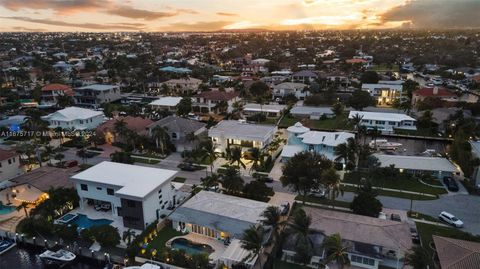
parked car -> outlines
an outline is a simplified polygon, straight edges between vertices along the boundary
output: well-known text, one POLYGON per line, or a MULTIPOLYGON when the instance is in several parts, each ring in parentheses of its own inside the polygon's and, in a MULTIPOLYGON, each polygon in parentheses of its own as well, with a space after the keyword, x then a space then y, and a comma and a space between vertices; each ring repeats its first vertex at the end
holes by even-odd
POLYGON ((439 214, 438 218, 443 221, 455 227, 459 228, 463 227, 463 223, 464 224, 461 220, 457 218, 452 214, 449 213, 445 211, 443 211, 439 214))
POLYGON ((401 218, 400 215, 396 214, 391 214, 391 218, 389 218, 393 221, 401 222, 401 218))
POLYGON ((325 190, 320 188, 316 189, 312 189, 310 193, 311 196, 322 198, 326 197, 327 194, 325 190))
POLYGON ((74 167, 78 165, 78 161, 74 160, 68 160, 70 161, 66 161, 64 165, 67 169, 68 168, 74 167))
POLYGON ((194 171, 199 170, 197 166, 191 163, 182 163, 178 166, 181 170, 186 171, 194 171))
POLYGON ((451 181, 450 179, 448 186, 447 185, 448 190, 453 192, 457 192, 459 191, 459 187, 457 182, 453 179, 451 181))
POLYGON ((417 230, 416 227, 410 227, 410 228, 412 243, 416 244, 420 244, 420 238, 417 230))

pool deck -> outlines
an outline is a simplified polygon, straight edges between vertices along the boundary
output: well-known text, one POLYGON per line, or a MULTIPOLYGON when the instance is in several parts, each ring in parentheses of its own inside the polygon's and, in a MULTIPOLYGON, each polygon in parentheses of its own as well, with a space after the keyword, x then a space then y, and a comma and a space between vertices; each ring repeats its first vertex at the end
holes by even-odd
MULTIPOLYGON (((23 209, 18 211, 16 209, 9 213, 0 215, 0 231, 6 232, 14 234, 16 230, 16 227, 21 220, 25 218, 25 214, 23 209)), ((14 206, 15 208, 21 204, 21 202, 13 198, 12 197, 10 187, 1 191, 0 192, 0 201, 2 201, 4 205, 14 206), (7 199, 7 192, 9 195, 9 199, 7 199)), ((34 206, 32 205, 27 208, 28 213, 34 206)))
POLYGON ((193 233, 191 233, 181 236, 177 236, 172 238, 166 242, 166 246, 170 247, 172 241, 179 238, 183 238, 193 242, 196 243, 203 244, 211 246, 214 250, 214 252, 209 255, 209 259, 214 261, 218 260, 222 256, 226 249, 227 248, 222 241, 212 238, 193 233))
MULTIPOLYGON (((93 220, 100 219, 107 219, 113 221, 110 225, 118 229, 120 236, 122 236, 123 232, 129 230, 129 229, 133 231, 137 234, 139 234, 142 232, 139 230, 127 228, 123 226, 123 220, 121 217, 117 216, 113 216, 111 211, 97 211, 92 207, 94 206, 84 206, 84 208, 82 209, 78 207, 69 212, 69 213, 74 214, 82 214, 93 220)), ((122 240, 121 241, 119 247, 125 248, 127 247, 126 243, 122 240)))

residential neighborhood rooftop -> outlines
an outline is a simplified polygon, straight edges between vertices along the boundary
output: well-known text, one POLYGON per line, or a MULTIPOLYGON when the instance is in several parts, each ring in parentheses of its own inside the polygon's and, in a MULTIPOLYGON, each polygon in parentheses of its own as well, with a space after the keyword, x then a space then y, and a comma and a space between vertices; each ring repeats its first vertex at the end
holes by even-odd
POLYGON ((276 132, 277 128, 273 125, 267 125, 253 124, 245 123, 233 120, 223 120, 209 130, 209 137, 224 137, 234 139, 242 139, 247 138, 253 140, 262 140, 276 132))
POLYGON ((372 155, 375 156, 381 164, 381 167, 388 167, 395 164, 395 168, 403 169, 420 170, 432 171, 436 171, 459 172, 458 168, 451 162, 448 159, 440 157, 414 156, 396 155, 376 154, 372 155))

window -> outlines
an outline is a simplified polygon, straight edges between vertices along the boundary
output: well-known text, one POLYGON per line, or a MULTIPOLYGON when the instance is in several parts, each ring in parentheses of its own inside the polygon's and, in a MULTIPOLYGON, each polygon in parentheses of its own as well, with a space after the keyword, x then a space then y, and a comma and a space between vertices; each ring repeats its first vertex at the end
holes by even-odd
POLYGON ((12 160, 10 159, 8 159, 8 164, 11 164, 12 162, 12 160))
POLYGON ((396 124, 396 122, 389 121, 389 125, 391 125, 395 126, 396 124))
POLYGON ((172 133, 172 135, 171 133, 172 139, 177 139, 177 134, 176 133, 172 133))
POLYGON ((385 124, 385 121, 377 121, 379 120, 375 121, 376 124, 383 125, 385 124))
POLYGON ((88 191, 88 185, 85 184, 81 184, 81 190, 86 191, 88 191))
POLYGON ((15 158, 12 159, 14 164, 16 162, 16 158, 15 158))
POLYGON ((96 187, 97 190, 102 190, 102 188, 100 187, 96 187))
POLYGON ((372 266, 375 264, 375 260, 367 257, 363 257, 355 255, 351 255, 351 261, 355 263, 359 263, 372 266))
POLYGON ((108 195, 112 195, 113 197, 114 193, 114 190, 110 188, 107 188, 107 193, 108 195))
POLYGON ((308 147, 309 151, 313 151, 314 149, 314 145, 309 145, 308 147))

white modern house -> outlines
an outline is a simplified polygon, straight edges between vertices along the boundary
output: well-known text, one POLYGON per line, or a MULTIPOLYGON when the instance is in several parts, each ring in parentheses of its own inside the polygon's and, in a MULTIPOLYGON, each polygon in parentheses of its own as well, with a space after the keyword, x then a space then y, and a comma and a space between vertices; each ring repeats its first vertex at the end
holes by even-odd
POLYGON ((142 230, 152 223, 175 206, 179 201, 176 200, 175 192, 170 180, 176 175, 177 171, 118 163, 104 161, 86 170, 72 176, 71 179, 74 183, 80 200, 80 208, 95 206, 108 209, 114 217, 121 217, 123 221, 123 225, 128 228, 142 230))
POLYGON ((57 111, 41 118, 49 122, 49 128, 54 129, 60 127, 63 129, 84 130, 89 130, 94 129, 102 123, 103 123, 105 117, 103 112, 94 110, 77 107, 69 107, 57 111))
POLYGON ((350 111, 348 118, 350 120, 356 117, 361 117, 360 125, 364 126, 368 129, 372 129, 376 128, 380 131, 386 133, 392 133, 395 129, 416 130, 416 119, 413 118, 405 114, 397 113, 371 112, 361 111, 350 111))
POLYGON ((7 180, 24 173, 24 171, 20 162, 20 155, 13 150, 8 150, 0 149, 0 183, 6 180, 7 180))
POLYGON ((356 136, 352 133, 344 132, 334 132, 312 131, 308 128, 303 126, 299 121, 296 124, 287 128, 288 138, 287 145, 284 146, 281 155, 283 161, 285 161, 292 157, 299 152, 310 151, 323 155, 330 160, 334 161, 336 157, 334 153, 334 148, 340 144, 346 143, 349 138, 353 138, 356 136))
POLYGON ((275 118, 281 116, 282 112, 286 109, 286 105, 274 104, 266 104, 262 105, 255 103, 248 103, 243 106, 243 114, 247 116, 251 116, 260 113, 264 114, 266 117, 275 118))
POLYGON ((245 122, 230 120, 223 120, 209 130, 208 135, 212 140, 217 152, 224 152, 229 146, 238 146, 244 148, 256 148, 263 149, 272 141, 277 130, 277 127, 273 125, 250 124, 245 122))
POLYGON ((273 86, 273 90, 272 95, 273 95, 273 99, 279 98, 283 98, 288 95, 293 95, 302 101, 307 95, 308 97, 309 91, 305 88, 309 86, 303 83, 289 82, 285 82, 277 85, 273 86))
POLYGON ((91 85, 85 86, 74 89, 75 95, 74 94, 75 103, 80 106, 86 107, 97 108, 101 106, 102 104, 116 101, 122 98, 121 95, 120 87, 115 85, 99 84, 93 84, 91 85))
POLYGON ((172 97, 168 96, 166 97, 162 97, 148 104, 153 108, 151 109, 160 110, 166 110, 171 112, 175 112, 178 104, 179 104, 182 98, 183 97, 172 97))
POLYGON ((395 100, 400 99, 403 95, 403 88, 402 84, 396 83, 389 83, 386 81, 382 81, 385 83, 369 84, 362 84, 361 89, 370 93, 370 95, 376 99, 378 105, 391 105, 395 100))

